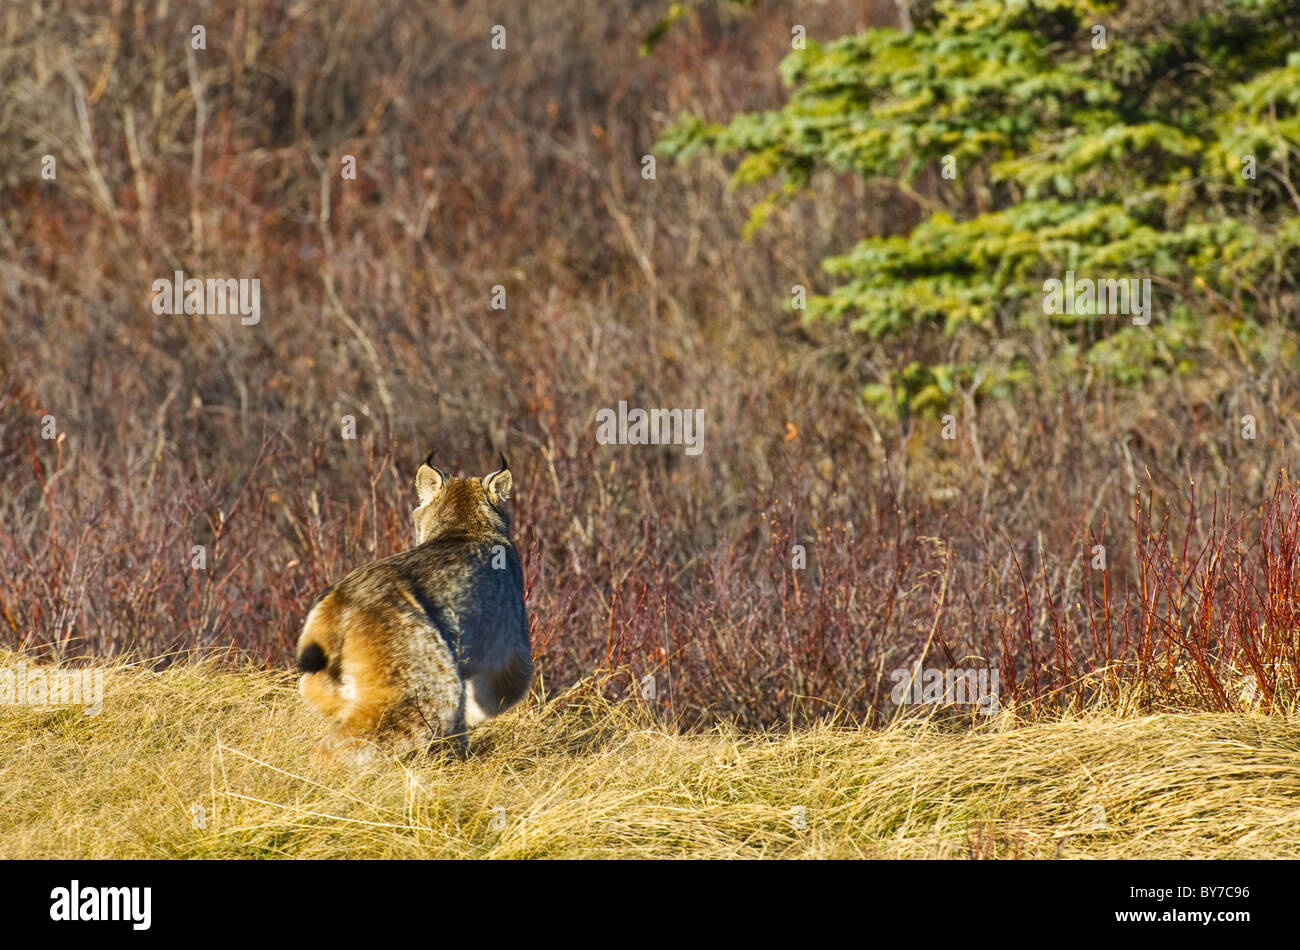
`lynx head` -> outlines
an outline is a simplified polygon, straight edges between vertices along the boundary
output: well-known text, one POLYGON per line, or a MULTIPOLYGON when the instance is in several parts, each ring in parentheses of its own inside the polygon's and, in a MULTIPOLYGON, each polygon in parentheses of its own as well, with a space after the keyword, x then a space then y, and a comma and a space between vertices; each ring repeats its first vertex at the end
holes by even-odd
POLYGON ((512 476, 503 453, 500 468, 486 476, 461 478, 448 476, 432 464, 432 450, 417 471, 415 483, 419 504, 412 512, 416 545, 446 533, 486 537, 499 535, 509 537, 510 519, 504 505, 512 486, 512 476))

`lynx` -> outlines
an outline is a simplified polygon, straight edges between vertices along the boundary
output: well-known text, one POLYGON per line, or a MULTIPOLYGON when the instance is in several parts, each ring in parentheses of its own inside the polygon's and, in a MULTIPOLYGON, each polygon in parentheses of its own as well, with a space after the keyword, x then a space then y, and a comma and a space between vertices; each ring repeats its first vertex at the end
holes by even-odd
POLYGON ((432 451, 414 477, 419 504, 413 511, 415 546, 358 568, 323 592, 309 609, 297 649, 300 693, 309 704, 336 724, 312 752, 316 762, 343 759, 359 763, 373 758, 381 748, 397 754, 428 746, 439 738, 448 738, 462 755, 467 748, 467 730, 508 709, 526 694, 533 671, 520 563, 510 539, 511 520, 504 506, 512 487, 512 476, 503 454, 500 468, 482 479, 449 477, 432 464, 432 451))

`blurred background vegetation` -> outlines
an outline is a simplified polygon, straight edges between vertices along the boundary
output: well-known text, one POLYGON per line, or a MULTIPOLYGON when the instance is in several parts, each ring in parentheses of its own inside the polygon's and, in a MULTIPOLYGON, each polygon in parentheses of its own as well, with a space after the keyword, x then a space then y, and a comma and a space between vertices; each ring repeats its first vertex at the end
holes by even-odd
POLYGON ((1233 346, 1259 368, 1295 368, 1293 321, 1300 200, 1292 167, 1300 137, 1300 52, 1295 47, 1300 7, 1284 0, 1231 0, 1221 3, 1095 3, 1084 0, 936 2, 908 32, 886 27, 793 51, 779 66, 792 94, 779 110, 744 113, 722 125, 689 115, 662 140, 666 153, 685 158, 701 150, 744 155, 733 176, 735 183, 780 182, 751 212, 751 224, 761 224, 775 204, 807 188, 818 169, 851 172, 878 189, 892 189, 913 199, 911 212, 822 263, 832 282, 808 301, 808 319, 842 319, 880 347, 882 373, 864 392, 882 409, 943 411, 957 404, 960 392, 1006 396, 1037 378, 1030 372, 1032 337, 1046 338, 1056 372, 1045 383, 1093 372, 1125 384, 1158 383, 1173 374, 1195 377, 1209 352, 1233 346), (1158 290, 1157 318, 1147 327, 1091 309, 1044 316, 1042 284, 1069 272, 1093 278, 1150 278, 1158 290), (896 344, 910 337, 922 342, 912 351, 896 344))

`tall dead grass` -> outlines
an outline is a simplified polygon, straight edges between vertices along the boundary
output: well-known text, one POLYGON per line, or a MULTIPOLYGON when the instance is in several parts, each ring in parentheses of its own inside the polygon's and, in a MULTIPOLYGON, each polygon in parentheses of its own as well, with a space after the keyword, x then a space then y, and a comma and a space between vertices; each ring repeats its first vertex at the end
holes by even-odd
POLYGON ((900 720, 880 731, 819 725, 749 734, 724 726, 685 736, 663 727, 642 703, 607 701, 590 682, 550 697, 534 696, 519 709, 477 731, 467 761, 440 755, 388 762, 364 775, 310 767, 308 749, 323 727, 304 707, 286 675, 183 661, 159 673, 119 663, 109 667, 103 713, 10 706, 0 709, 0 857, 210 858, 459 857, 516 858, 666 857, 763 858, 930 857, 1201 858, 1300 857, 1300 733, 1295 716, 1193 713, 1121 718, 1110 711, 1028 724, 1009 712, 973 729, 917 719, 900 720))

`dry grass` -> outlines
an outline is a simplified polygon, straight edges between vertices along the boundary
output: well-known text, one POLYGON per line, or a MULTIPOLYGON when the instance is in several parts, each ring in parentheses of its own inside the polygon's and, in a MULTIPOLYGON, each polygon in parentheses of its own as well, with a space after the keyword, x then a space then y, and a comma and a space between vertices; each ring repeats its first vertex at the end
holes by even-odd
MULTIPOLYGON (((290 677, 253 670, 229 673, 203 663, 180 663, 158 674, 119 663, 108 670, 103 712, 10 706, 1 710, 0 857, 224 858, 299 857, 1052 857, 1300 857, 1300 735, 1295 717, 1203 713, 1124 718, 1098 714, 1063 721, 1019 724, 1006 714, 979 728, 946 729, 936 722, 902 722, 880 731, 817 726, 797 731, 745 734, 719 727, 701 734, 675 735, 655 723, 638 703, 609 703, 588 687, 528 705, 478 731, 470 760, 434 756, 357 775, 312 769, 307 752, 323 727, 296 697, 290 677)), ((0 654, 0 667, 19 661, 0 654)))

